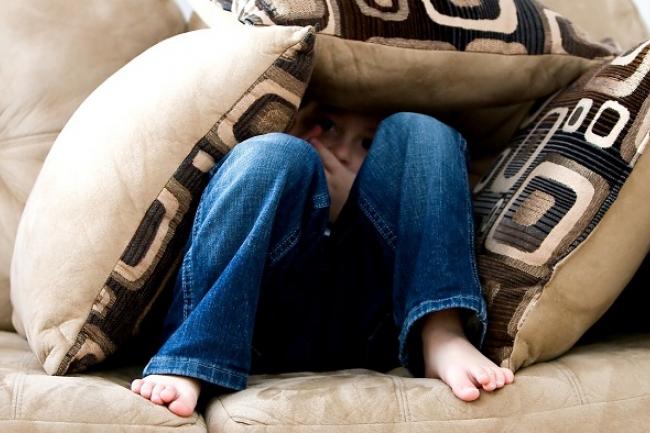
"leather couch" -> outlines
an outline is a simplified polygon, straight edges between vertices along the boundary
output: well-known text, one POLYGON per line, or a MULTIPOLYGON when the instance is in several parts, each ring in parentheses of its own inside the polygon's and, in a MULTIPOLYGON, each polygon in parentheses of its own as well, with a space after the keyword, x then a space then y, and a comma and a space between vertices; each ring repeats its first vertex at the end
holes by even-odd
MULTIPOLYGON (((274 376, 253 376, 247 390, 204 400, 194 415, 185 419, 131 392, 128 384, 141 373, 142 364, 106 363, 86 373, 59 377, 47 375, 24 339, 11 329, 9 300, 0 298, 0 395, 0 432, 183 432, 507 432, 648 432, 650 421, 650 334, 636 333, 595 334, 559 358, 518 370, 514 384, 469 403, 458 401, 442 381, 410 377, 403 368, 384 374, 361 369, 316 374, 307 372, 274 376)), ((158 1, 165 13, 152 20, 141 1, 119 1, 130 8, 128 13, 150 23, 148 28, 124 19, 120 11, 113 11, 124 30, 96 38, 101 25, 86 21, 95 36, 79 41, 60 38, 61 47, 53 43, 51 50, 60 50, 61 58, 76 61, 59 72, 46 71, 50 80, 37 82, 38 74, 19 76, 27 82, 24 92, 13 92, 11 103, 0 100, 0 144, 0 190, 17 199, 11 201, 0 195, 3 221, 17 221, 20 211, 49 145, 76 106, 100 82, 136 54, 161 39, 185 30, 180 14, 170 2, 158 1), (42 107, 21 117, 20 131, 12 136, 7 132, 23 96, 26 104, 49 102, 46 109, 56 113, 45 117, 51 122, 43 129, 42 107), (59 99, 38 97, 53 88, 61 90, 59 98, 72 95, 64 106, 54 106, 59 99), (126 48, 109 40, 123 41, 124 36, 133 38, 126 48), (46 142, 34 146, 35 138, 46 136, 46 142)), ((632 2, 627 0, 545 0, 546 4, 569 16, 595 37, 610 37, 627 48, 649 36, 632 2)), ((14 44, 44 44, 46 39, 57 42, 57 32, 39 38, 38 20, 58 20, 63 27, 68 22, 65 7, 40 8, 36 1, 26 19, 34 19, 33 33, 27 35, 0 30, 0 50, 14 44)), ((106 21, 110 12, 98 2, 92 2, 99 10, 85 18, 106 21)), ((11 232, 1 246, 5 256, 10 255, 11 232)), ((0 72, 12 62, 3 54, 0 72)), ((37 70, 40 59, 27 59, 37 70)), ((16 82, 4 79, 0 87, 16 82)))

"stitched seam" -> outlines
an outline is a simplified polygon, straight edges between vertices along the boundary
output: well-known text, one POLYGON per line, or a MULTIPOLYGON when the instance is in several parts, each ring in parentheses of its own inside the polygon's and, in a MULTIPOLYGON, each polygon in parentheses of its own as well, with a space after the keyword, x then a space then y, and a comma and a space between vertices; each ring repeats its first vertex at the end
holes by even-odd
POLYGON ((329 193, 321 193, 323 194, 318 194, 314 196, 313 196, 312 200, 314 208, 318 209, 323 208, 329 206, 329 193))
POLYGON ((17 418, 17 413, 19 404, 20 394, 20 389, 23 387, 20 387, 24 373, 19 373, 17 379, 14 383, 13 390, 13 404, 11 416, 12 420, 17 418))
POLYGON ((395 393, 397 402, 399 406, 402 417, 402 422, 407 422, 407 418, 404 399, 403 392, 401 385, 401 381, 399 377, 395 376, 390 376, 391 380, 392 380, 395 387, 395 393))
POLYGON ((190 288, 192 284, 191 277, 191 254, 190 256, 191 246, 188 251, 187 255, 183 261, 180 272, 181 272, 180 279, 181 277, 181 288, 183 295, 183 316, 184 320, 186 320, 194 308, 193 307, 193 298, 192 293, 190 288))
POLYGON ((586 400, 581 386, 580 385, 579 381, 573 371, 569 368, 563 363, 559 360, 556 360, 557 364, 553 366, 567 379, 567 380, 571 385, 581 405, 585 404, 586 400))
POLYGON ((269 254, 269 258, 270 264, 274 264, 284 256, 289 249, 295 245, 299 237, 300 229, 296 229, 288 234, 285 238, 278 243, 269 254))
POLYGON ((359 193, 360 208, 366 216, 375 227, 388 246, 395 250, 395 241, 397 237, 389 226, 384 220, 376 209, 372 205, 369 200, 365 197, 363 193, 359 193))
POLYGON ((164 361, 169 360, 176 362, 180 361, 190 365, 194 365, 208 369, 213 370, 217 372, 243 379, 247 380, 248 376, 246 374, 242 374, 229 369, 212 364, 208 364, 199 360, 183 357, 156 356, 153 363, 154 369, 155 370, 156 363, 160 360, 164 361))

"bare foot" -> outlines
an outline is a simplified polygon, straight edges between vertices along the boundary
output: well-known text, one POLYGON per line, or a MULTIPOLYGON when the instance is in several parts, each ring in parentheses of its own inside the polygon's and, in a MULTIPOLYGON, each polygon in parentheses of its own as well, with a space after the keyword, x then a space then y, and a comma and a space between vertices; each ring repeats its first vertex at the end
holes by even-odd
POLYGON ((514 374, 510 369, 500 367, 486 357, 468 341, 464 333, 457 308, 435 312, 426 317, 422 328, 423 350, 425 366, 425 376, 429 378, 439 378, 451 387, 453 393, 459 398, 465 401, 473 401, 480 397, 480 388, 486 391, 493 391, 513 382, 514 374))
POLYGON ((140 379, 135 379, 131 385, 131 390, 145 398, 149 399, 154 403, 162 405, 167 405, 172 412, 180 416, 188 417, 193 413, 197 403, 201 385, 197 379, 182 376, 164 375, 150 375, 140 379))

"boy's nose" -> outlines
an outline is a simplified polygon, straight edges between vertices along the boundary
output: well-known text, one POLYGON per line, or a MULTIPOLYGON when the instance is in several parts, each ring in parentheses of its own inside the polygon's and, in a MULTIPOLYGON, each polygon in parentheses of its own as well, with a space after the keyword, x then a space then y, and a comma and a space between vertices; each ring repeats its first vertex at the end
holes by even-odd
POLYGON ((339 159, 343 164, 347 164, 349 162, 351 155, 352 144, 344 141, 338 141, 333 143, 330 149, 337 159, 339 159))

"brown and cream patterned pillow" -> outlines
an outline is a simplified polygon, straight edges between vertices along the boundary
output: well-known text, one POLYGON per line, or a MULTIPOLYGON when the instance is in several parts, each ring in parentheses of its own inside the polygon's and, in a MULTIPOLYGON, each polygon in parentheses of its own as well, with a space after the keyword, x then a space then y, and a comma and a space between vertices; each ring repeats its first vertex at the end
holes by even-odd
POLYGON ((18 231, 12 267, 12 297, 15 307, 14 321, 24 330, 31 347, 49 374, 63 374, 82 370, 115 352, 136 330, 168 279, 173 274, 191 225, 193 213, 211 168, 237 143, 253 135, 285 130, 295 113, 312 72, 314 35, 311 28, 293 27, 252 28, 226 16, 217 28, 186 33, 162 42, 132 61, 96 89, 71 118, 52 148, 27 203, 18 231))
POLYGON ((513 369, 563 354, 606 311, 628 282, 650 249, 650 160, 646 148, 650 138, 650 41, 602 66, 588 72, 568 88, 550 99, 531 116, 511 146, 502 153, 491 170, 475 188, 475 209, 477 220, 480 271, 489 306, 489 326, 485 349, 493 359, 513 369))
MULTIPOLYGON (((224 8, 229 9, 243 22, 255 25, 313 25, 318 30, 314 73, 310 90, 317 97, 332 104, 361 109, 382 108, 431 112, 442 112, 511 104, 549 95, 570 83, 588 69, 614 53, 613 47, 593 42, 568 20, 533 0, 243 0, 235 1, 213 0, 224 8)), ((190 0, 200 15, 210 15, 205 0, 190 0)))

